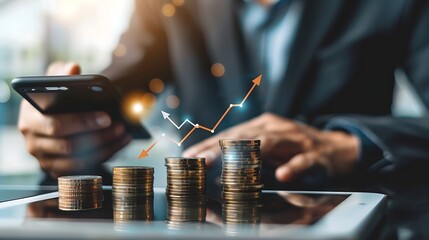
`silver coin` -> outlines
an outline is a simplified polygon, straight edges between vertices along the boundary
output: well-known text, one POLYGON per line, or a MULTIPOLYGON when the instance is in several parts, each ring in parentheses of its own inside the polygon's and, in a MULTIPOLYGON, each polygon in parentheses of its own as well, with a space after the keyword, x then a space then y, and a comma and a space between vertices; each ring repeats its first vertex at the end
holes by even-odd
POLYGON ((231 146, 252 145, 260 145, 260 140, 248 139, 220 139, 219 142, 220 145, 223 146, 231 146))

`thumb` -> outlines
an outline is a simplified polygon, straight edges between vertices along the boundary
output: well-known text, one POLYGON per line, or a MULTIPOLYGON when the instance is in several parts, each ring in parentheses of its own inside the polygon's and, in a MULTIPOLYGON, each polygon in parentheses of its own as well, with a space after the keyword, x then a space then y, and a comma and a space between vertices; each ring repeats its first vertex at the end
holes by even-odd
POLYGON ((80 74, 81 70, 79 65, 77 63, 73 62, 66 62, 68 63, 61 62, 57 61, 59 62, 54 62, 50 64, 47 71, 47 75, 75 75, 80 74))
POLYGON ((299 154, 296 155, 286 163, 282 165, 277 168, 275 173, 276 179, 280 182, 288 182, 295 179, 297 177, 303 173, 317 164, 317 158, 319 157, 319 153, 315 152, 307 152, 299 154))

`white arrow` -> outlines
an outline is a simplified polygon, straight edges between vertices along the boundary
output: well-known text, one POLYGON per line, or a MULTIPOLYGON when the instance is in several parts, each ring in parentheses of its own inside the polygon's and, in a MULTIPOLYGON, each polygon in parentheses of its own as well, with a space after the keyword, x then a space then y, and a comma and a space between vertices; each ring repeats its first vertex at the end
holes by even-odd
POLYGON ((162 111, 161 112, 162 114, 164 119, 168 119, 177 129, 179 129, 187 122, 193 126, 195 127, 198 125, 193 123, 187 119, 179 126, 174 123, 169 117, 170 114, 166 112, 162 111))

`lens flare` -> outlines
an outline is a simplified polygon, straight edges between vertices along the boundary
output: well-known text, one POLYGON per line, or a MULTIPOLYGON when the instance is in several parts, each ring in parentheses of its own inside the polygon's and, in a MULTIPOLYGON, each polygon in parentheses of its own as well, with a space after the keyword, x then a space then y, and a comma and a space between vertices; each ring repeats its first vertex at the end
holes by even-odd
POLYGON ((132 104, 132 110, 134 113, 139 114, 143 112, 144 108, 143 104, 139 102, 136 102, 132 104))

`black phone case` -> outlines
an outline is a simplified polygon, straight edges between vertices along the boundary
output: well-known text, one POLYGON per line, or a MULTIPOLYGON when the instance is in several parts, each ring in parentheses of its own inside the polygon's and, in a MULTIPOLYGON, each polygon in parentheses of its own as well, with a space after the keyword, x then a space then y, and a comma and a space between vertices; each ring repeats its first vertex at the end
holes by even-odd
POLYGON ((138 122, 134 122, 127 117, 121 106, 122 98, 111 82, 107 77, 100 75, 72 75, 68 76, 36 76, 20 77, 13 80, 11 84, 14 89, 24 98, 42 113, 47 114, 72 113, 95 111, 107 111, 113 120, 121 121, 125 124, 127 131, 131 133, 134 138, 148 138, 151 136, 144 127, 138 122))

